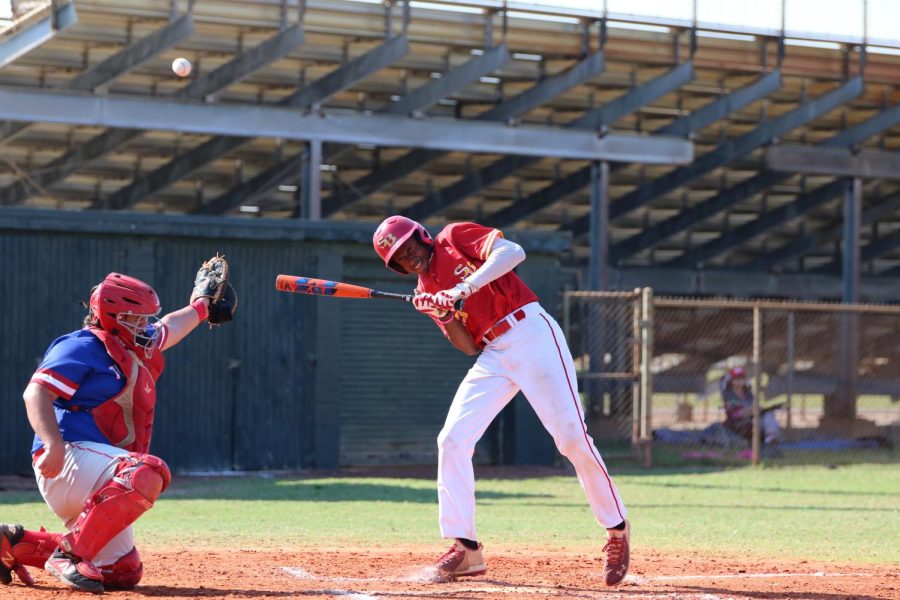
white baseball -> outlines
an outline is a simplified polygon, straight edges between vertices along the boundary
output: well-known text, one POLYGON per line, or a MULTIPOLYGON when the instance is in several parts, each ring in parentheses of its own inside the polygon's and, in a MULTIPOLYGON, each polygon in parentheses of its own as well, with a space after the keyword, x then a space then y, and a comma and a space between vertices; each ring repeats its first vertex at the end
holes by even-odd
POLYGON ((187 58, 180 57, 173 60, 172 65, 172 69, 175 74, 180 77, 186 77, 190 74, 192 70, 192 66, 191 62, 187 58))

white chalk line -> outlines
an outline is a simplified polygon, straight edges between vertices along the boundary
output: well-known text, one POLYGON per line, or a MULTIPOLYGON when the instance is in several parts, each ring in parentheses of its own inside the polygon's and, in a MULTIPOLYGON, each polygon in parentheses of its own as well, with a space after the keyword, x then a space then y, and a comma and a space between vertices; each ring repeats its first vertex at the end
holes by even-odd
POLYGON ((827 573, 823 572, 805 573, 787 573, 780 572, 776 573, 748 573, 726 574, 684 575, 660 576, 654 576, 646 578, 641 578, 645 581, 691 580, 730 579, 756 579, 779 578, 822 577, 874 577, 873 573, 827 573))
MULTIPOLYGON (((627 575, 625 582, 635 585, 652 582, 690 580, 753 579, 818 577, 874 577, 873 573, 828 573, 819 571, 811 573, 753 573, 653 576, 627 575)), ((594 598, 610 598, 610 591, 569 590, 565 588, 540 588, 489 583, 487 585, 451 588, 454 593, 497 593, 547 595, 559 596, 568 592, 571 596, 594 598)), ((282 567, 283 571, 292 576, 309 581, 363 583, 384 583, 388 582, 425 583, 422 579, 411 576, 404 578, 366 578, 319 576, 299 567, 282 567)), ((436 592, 407 590, 400 592, 378 591, 368 590, 364 592, 338 589, 325 589, 322 593, 348 597, 357 600, 375 600, 379 597, 402 596, 414 597, 419 596, 434 596, 436 592)), ((706 593, 697 596, 698 600, 720 600, 724 597, 706 593)), ((645 598, 662 597, 671 597, 666 593, 648 593, 645 598)))

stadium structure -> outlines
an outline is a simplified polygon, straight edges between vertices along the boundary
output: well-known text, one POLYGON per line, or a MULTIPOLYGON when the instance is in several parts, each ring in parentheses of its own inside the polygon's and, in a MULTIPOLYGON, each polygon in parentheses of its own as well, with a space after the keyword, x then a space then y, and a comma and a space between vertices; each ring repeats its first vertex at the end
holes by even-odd
POLYGON ((558 231, 571 236, 571 247, 561 256, 582 289, 628 289, 647 284, 659 292, 869 300, 887 300, 900 269, 896 144, 900 55, 869 52, 865 43, 840 42, 824 48, 793 45, 778 33, 737 35, 687 22, 657 23, 590 10, 554 9, 494 1, 440 2, 279 1, 19 0, 0 38, 0 203, 8 211, 35 209, 217 215, 226 217, 370 222, 397 211, 435 227, 455 220, 474 220, 505 228, 558 231), (188 78, 174 76, 170 63, 181 56, 193 62, 188 78))

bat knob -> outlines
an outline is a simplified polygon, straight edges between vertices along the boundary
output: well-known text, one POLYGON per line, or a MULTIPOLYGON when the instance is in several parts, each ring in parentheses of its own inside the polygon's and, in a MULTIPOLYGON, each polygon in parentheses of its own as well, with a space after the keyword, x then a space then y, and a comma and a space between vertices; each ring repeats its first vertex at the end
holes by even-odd
POLYGON ((463 307, 465 303, 465 299, 458 299, 454 304, 454 309, 457 311, 462 310, 463 307))

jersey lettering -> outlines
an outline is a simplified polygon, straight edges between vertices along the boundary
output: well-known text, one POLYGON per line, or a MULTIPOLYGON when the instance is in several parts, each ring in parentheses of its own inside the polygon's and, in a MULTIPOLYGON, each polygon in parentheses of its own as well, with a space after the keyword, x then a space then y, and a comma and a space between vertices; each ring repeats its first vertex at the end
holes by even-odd
POLYGON ((457 264, 454 270, 454 274, 460 278, 460 280, 464 279, 474 273, 476 269, 476 267, 470 263, 464 264, 457 264))

